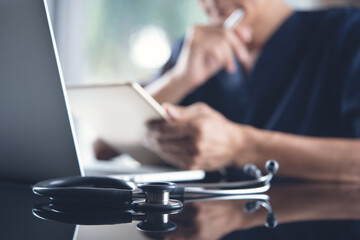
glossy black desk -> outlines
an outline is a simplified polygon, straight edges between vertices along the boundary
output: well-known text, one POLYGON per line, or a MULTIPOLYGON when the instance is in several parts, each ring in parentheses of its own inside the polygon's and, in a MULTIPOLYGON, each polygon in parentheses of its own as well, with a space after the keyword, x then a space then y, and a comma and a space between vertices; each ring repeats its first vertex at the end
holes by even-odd
POLYGON ((169 218, 177 224, 177 229, 169 233, 155 234, 144 234, 136 229, 137 222, 122 224, 92 226, 84 225, 76 226, 68 224, 46 221, 33 216, 32 211, 33 206, 40 202, 47 202, 44 199, 34 196, 29 185, 10 183, 0 183, 1 192, 0 197, 0 239, 10 240, 15 239, 100 239, 104 240, 111 239, 203 239, 339 239, 360 239, 360 185, 319 184, 315 183, 296 183, 290 184, 274 183, 270 192, 271 203, 279 224, 275 229, 269 229, 264 227, 265 218, 267 214, 266 210, 262 208, 253 213, 244 212, 245 200, 217 201, 208 201, 186 204, 182 212, 169 218))

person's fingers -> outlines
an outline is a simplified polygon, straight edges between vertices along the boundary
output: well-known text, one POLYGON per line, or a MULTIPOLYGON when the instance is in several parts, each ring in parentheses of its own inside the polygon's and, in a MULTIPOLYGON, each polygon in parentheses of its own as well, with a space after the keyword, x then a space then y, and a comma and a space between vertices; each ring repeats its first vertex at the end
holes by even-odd
POLYGON ((176 155, 188 156, 192 155, 192 156, 196 154, 197 153, 192 140, 188 138, 177 139, 173 139, 169 140, 160 139, 149 134, 146 138, 146 143, 149 148, 153 149, 158 152, 165 152, 172 153, 176 155))
POLYGON ((253 39, 253 32, 251 28, 247 26, 241 26, 239 27, 234 29, 234 32, 246 43, 250 43, 253 39))
POLYGON ((180 140, 164 141, 160 141, 154 138, 148 138, 146 141, 148 145, 146 147, 150 148, 155 152, 166 162, 176 167, 183 169, 189 169, 195 167, 195 160, 197 153, 197 149, 193 147, 194 145, 189 140, 185 139, 180 140))
POLYGON ((226 33, 227 40, 228 40, 231 46, 232 51, 234 52, 237 58, 241 61, 247 61, 249 58, 249 54, 247 48, 245 44, 237 35, 234 30, 227 30, 226 33))
POLYGON ((169 122, 163 121, 152 121, 147 123, 148 133, 153 137, 160 139, 168 140, 175 139, 180 139, 185 137, 194 136, 196 137, 200 132, 203 125, 202 118, 209 114, 211 110, 209 106, 203 103, 197 103, 185 108, 172 105, 168 104, 166 109, 173 109, 172 112, 174 112, 174 110, 178 111, 178 120, 169 122))
POLYGON ((184 107, 176 106, 169 103, 163 103, 162 105, 163 107, 171 118, 171 119, 176 121, 177 120, 181 119, 182 113, 184 111, 185 111, 184 107))
POLYGON ((121 154, 112 148, 106 143, 100 139, 99 138, 95 140, 92 145, 95 157, 99 160, 110 160, 115 157, 121 154))
POLYGON ((171 165, 180 169, 187 169, 188 164, 187 163, 185 160, 186 157, 178 154, 179 153, 166 152, 163 152, 159 153, 160 157, 167 163, 171 165))
POLYGON ((154 143, 151 141, 156 141, 157 144, 160 144, 168 142, 180 142, 190 137, 191 136, 181 136, 177 134, 163 134, 157 131, 152 131, 150 130, 146 132, 145 139, 150 143, 154 143))
POLYGON ((160 136, 150 132, 149 131, 146 135, 144 142, 148 148, 152 149, 158 152, 169 152, 178 154, 179 153, 186 153, 186 155, 188 151, 187 149, 191 147, 191 141, 186 138, 188 137, 168 139, 170 138, 163 138, 160 134, 160 136))
POLYGON ((171 118, 172 120, 177 121, 184 121, 189 119, 193 117, 193 111, 189 111, 189 107, 185 107, 173 105, 169 103, 166 103, 162 104, 163 107, 164 108, 171 118))
MULTIPOLYGON (((222 37, 216 41, 208 46, 207 51, 208 51, 208 55, 207 64, 211 65, 212 70, 213 69, 217 69, 219 70, 224 67, 225 68, 227 72, 231 73, 235 72, 236 68, 236 66, 232 47, 228 40, 223 37, 222 37)), ((219 34, 223 34, 222 30, 219 34)))
POLYGON ((192 156, 183 151, 173 151, 175 152, 167 151, 162 151, 161 156, 163 157, 164 161, 171 165, 175 166, 181 169, 191 170, 200 169, 199 161, 197 157, 196 156, 192 156))
POLYGON ((183 138, 185 139, 177 140, 166 141, 162 140, 157 140, 157 144, 161 147, 162 151, 181 155, 187 159, 190 157, 196 156, 199 152, 198 149, 196 149, 194 141, 188 138, 183 138))
POLYGON ((227 69, 228 56, 227 57, 228 52, 224 51, 224 48, 226 49, 226 47, 224 47, 226 44, 227 43, 222 43, 222 45, 219 44, 214 48, 210 50, 209 51, 209 55, 208 53, 210 59, 213 59, 212 64, 214 65, 213 68, 213 69, 217 69, 217 71, 223 68, 227 69))
POLYGON ((146 133, 146 138, 155 139, 160 142, 169 141, 180 141, 185 138, 191 137, 191 133, 190 133, 186 131, 178 130, 180 131, 174 131, 170 130, 163 132, 162 130, 161 132, 156 130, 148 130, 146 133))
POLYGON ((225 59, 225 67, 226 71, 230 74, 233 74, 236 70, 236 65, 233 52, 231 46, 227 45, 225 45, 223 51, 224 51, 225 59))
POLYGON ((155 122, 151 122, 147 124, 148 130, 146 134, 149 137, 166 140, 172 140, 181 139, 185 137, 190 136, 192 135, 192 131, 186 122, 184 124, 183 122, 179 123, 156 122, 155 122))
POLYGON ((187 107, 178 106, 167 103, 165 103, 162 105, 167 112, 174 121, 179 122, 186 122, 203 115, 209 108, 206 104, 199 102, 201 103, 196 103, 191 105, 187 107))

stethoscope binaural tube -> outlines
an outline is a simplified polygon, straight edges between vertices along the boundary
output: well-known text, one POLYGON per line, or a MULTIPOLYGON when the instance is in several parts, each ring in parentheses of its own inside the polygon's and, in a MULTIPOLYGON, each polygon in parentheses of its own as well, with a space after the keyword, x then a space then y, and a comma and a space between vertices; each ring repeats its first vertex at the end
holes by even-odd
POLYGON ((270 189, 270 183, 273 177, 277 172, 279 168, 279 164, 274 160, 268 160, 265 165, 266 172, 268 173, 264 176, 261 175, 261 172, 255 165, 251 164, 245 165, 244 172, 248 175, 255 178, 251 180, 237 182, 215 183, 188 184, 181 184, 180 186, 184 188, 184 194, 188 196, 191 194, 201 194, 224 195, 231 195, 252 194, 256 194, 265 192, 270 189))
POLYGON ((48 180, 37 183, 33 187, 33 192, 38 195, 50 197, 52 206, 82 205, 87 206, 102 204, 105 205, 111 205, 123 203, 134 203, 132 207, 145 209, 168 210, 178 209, 182 208, 181 202, 171 199, 185 199, 192 196, 205 196, 214 195, 223 196, 256 194, 266 192, 270 187, 270 182, 274 175, 278 170, 279 166, 277 162, 273 160, 268 160, 265 166, 267 173, 265 176, 258 176, 258 171, 255 166, 249 167, 249 174, 255 174, 256 179, 242 182, 207 184, 186 184, 179 186, 172 183, 156 183, 138 184, 134 189, 134 183, 127 182, 122 180, 106 177, 72 177, 48 180))

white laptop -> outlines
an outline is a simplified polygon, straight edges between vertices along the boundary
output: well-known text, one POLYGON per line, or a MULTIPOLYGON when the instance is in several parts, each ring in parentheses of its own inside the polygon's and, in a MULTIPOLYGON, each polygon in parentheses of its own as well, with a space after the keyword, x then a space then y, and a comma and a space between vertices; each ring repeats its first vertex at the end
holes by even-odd
MULTIPOLYGON (((45 0, 0 0, 0 151, 0 179, 33 182, 50 178, 85 174, 83 163, 78 156, 77 145, 66 99, 66 95, 54 39, 45 0)), ((131 172, 120 169, 116 177, 141 181, 177 181, 203 179, 204 171, 177 171, 166 169, 160 169, 150 168, 131 172)))

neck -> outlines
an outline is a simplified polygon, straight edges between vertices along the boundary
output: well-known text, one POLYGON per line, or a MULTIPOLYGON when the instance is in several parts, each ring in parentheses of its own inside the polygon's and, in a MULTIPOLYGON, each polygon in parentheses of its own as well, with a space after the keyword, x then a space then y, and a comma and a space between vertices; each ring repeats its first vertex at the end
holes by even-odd
POLYGON ((257 11, 253 18, 249 19, 248 24, 252 27, 254 36, 254 40, 252 44, 254 48, 262 48, 263 46, 269 39, 274 33, 293 12, 284 2, 283 0, 273 0, 271 1, 264 1, 261 11, 257 11))
POLYGON ((251 70, 255 63, 261 50, 266 43, 274 33, 293 12, 284 2, 283 0, 274 0, 270 1, 266 0, 261 7, 261 9, 256 9, 255 5, 253 6, 248 6, 249 8, 253 7, 255 9, 250 9, 255 13, 246 19, 244 19, 245 23, 249 25, 253 30, 253 39, 252 43, 248 45, 249 52, 251 57, 247 63, 243 63, 245 68, 247 71, 251 70))

